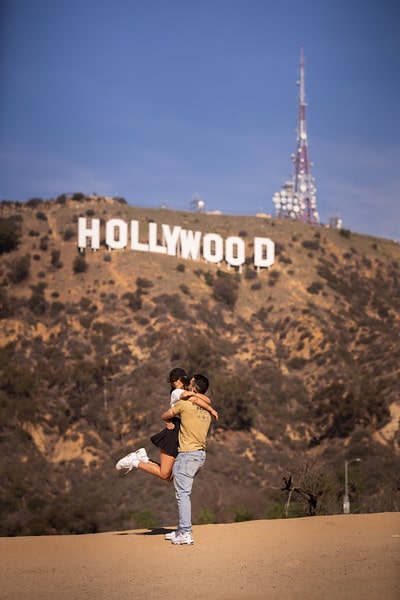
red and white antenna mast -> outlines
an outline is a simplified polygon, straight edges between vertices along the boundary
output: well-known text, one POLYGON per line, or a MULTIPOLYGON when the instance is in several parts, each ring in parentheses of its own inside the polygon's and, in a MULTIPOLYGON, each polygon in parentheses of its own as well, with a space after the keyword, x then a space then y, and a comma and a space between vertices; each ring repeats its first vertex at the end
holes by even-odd
POLYGON ((275 193, 273 199, 275 206, 275 210, 277 218, 287 218, 293 220, 298 220, 312 224, 319 224, 319 216, 316 205, 316 190, 313 177, 311 171, 312 164, 309 159, 308 140, 306 122, 305 77, 303 48, 300 58, 300 78, 298 82, 299 88, 299 104, 297 138, 297 147, 296 154, 292 155, 292 159, 294 164, 294 172, 291 180, 285 182, 280 191, 275 193))

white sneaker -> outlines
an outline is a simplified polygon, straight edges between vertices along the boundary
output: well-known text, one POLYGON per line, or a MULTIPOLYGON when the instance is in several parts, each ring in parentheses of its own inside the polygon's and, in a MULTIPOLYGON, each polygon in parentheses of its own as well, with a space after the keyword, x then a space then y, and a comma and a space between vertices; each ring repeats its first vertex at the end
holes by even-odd
POLYGON ((173 543, 171 544, 181 545, 185 544, 190 545, 188 544, 193 544, 194 542, 193 538, 190 532, 178 532, 171 541, 173 543))
POLYGON ((173 541, 171 540, 175 539, 176 535, 179 533, 178 530, 177 530, 170 532, 166 534, 165 535, 165 540, 173 541))
POLYGON ((149 462, 149 459, 146 450, 143 448, 141 448, 135 452, 139 460, 139 462, 149 462))
POLYGON ((137 451, 129 454, 119 460, 116 465, 116 470, 125 470, 126 472, 125 474, 129 473, 132 469, 138 467, 139 462, 148 462, 147 454, 144 448, 141 448, 137 451))

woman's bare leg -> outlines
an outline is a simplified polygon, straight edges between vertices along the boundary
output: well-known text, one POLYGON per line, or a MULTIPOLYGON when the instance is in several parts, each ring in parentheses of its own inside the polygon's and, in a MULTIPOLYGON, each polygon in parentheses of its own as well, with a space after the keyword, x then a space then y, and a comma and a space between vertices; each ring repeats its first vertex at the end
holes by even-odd
POLYGON ((151 461, 147 462, 139 462, 138 468, 147 472, 163 480, 168 481, 172 481, 172 469, 175 459, 175 458, 167 454, 160 450, 160 465, 151 461))

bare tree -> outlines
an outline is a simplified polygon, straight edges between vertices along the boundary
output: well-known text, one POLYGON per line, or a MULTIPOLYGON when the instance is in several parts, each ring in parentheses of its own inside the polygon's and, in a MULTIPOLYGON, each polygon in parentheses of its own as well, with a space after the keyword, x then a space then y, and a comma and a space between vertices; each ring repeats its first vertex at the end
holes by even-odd
POLYGON ((285 517, 289 516, 290 504, 294 493, 301 504, 305 507, 305 511, 308 516, 313 516, 322 512, 334 512, 333 507, 336 503, 336 499, 338 496, 338 485, 335 475, 332 471, 328 471, 325 464, 320 459, 310 458, 306 457, 304 460, 289 467, 280 467, 281 474, 284 484, 280 489, 288 493, 285 505, 285 517))

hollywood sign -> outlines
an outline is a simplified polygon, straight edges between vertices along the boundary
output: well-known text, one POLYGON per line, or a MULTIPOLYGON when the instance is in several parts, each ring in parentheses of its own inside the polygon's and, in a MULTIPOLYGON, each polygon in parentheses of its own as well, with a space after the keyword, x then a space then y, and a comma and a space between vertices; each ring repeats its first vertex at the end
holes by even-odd
MULTIPOLYGON (((233 267, 240 267, 246 262, 246 253, 245 242, 241 237, 231 236, 224 240, 219 234, 196 231, 186 230, 179 226, 161 225, 161 245, 158 238, 159 230, 158 225, 154 222, 147 223, 147 243, 139 241, 140 237, 139 221, 133 219, 128 223, 121 219, 114 218, 105 222, 105 245, 110 250, 125 249, 129 248, 134 251, 147 252, 177 256, 183 259, 199 260, 201 256, 208 262, 217 264, 225 260, 227 264, 233 267)), ((89 246, 93 250, 100 250, 100 219, 95 218, 89 219, 80 216, 78 220, 78 247, 82 251, 89 246)), ((268 238, 255 237, 253 249, 254 259, 254 265, 257 269, 270 267, 275 261, 275 243, 268 238)))

